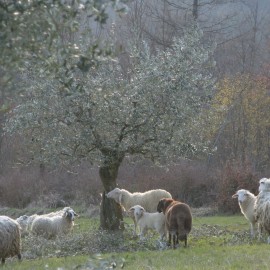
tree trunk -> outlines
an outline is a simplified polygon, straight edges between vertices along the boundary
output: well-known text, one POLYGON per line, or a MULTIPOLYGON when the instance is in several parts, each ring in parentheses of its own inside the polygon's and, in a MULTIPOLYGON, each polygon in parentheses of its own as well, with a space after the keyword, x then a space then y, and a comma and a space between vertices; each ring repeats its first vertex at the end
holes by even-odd
POLYGON ((116 187, 116 180, 120 163, 113 164, 101 166, 99 172, 100 177, 103 184, 104 190, 102 194, 102 200, 100 210, 100 228, 110 230, 115 230, 124 229, 123 220, 122 209, 120 205, 113 200, 106 197, 106 193, 112 190, 116 187))
POLYGON ((192 13, 194 20, 197 20, 198 18, 198 0, 193 0, 193 8, 192 13))

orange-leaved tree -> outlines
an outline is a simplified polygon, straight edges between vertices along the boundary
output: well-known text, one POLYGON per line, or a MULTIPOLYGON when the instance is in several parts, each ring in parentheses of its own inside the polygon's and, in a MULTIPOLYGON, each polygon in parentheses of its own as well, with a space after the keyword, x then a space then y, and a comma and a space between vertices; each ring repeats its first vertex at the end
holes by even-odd
POLYGON ((217 153, 222 160, 227 159, 235 159, 244 161, 248 158, 256 168, 262 168, 269 162, 270 158, 270 96, 269 80, 267 78, 258 76, 254 77, 250 75, 241 75, 231 78, 226 78, 220 81, 212 104, 211 113, 215 115, 212 127, 208 134, 217 148, 217 153))

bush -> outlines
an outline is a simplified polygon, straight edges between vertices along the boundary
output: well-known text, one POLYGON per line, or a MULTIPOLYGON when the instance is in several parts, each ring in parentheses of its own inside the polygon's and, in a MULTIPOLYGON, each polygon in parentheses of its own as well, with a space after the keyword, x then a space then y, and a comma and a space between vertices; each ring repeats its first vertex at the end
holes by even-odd
MULTIPOLYGON (((29 205, 32 207, 46 207, 51 208, 62 207, 66 205, 79 205, 85 207, 92 204, 97 205, 100 203, 100 194, 103 190, 102 184, 100 180, 97 167, 93 167, 86 163, 82 163, 69 171, 63 170, 56 170, 52 171, 48 168, 43 166, 41 171, 40 166, 31 166, 22 168, 10 168, 5 170, 0 178, 0 204, 3 206, 23 208, 29 205)), ((159 167, 148 161, 144 160, 138 163, 130 163, 126 160, 120 168, 117 181, 119 188, 123 188, 133 192, 143 192, 150 189, 155 189, 159 188, 168 190, 172 194, 173 198, 180 200, 189 204, 193 207, 209 206, 216 199, 209 194, 215 194, 215 181, 209 172, 207 166, 203 163, 187 161, 182 161, 173 166, 159 167)))
POLYGON ((258 178, 257 174, 253 170, 251 165, 248 161, 243 163, 235 161, 228 161, 224 167, 224 168, 220 170, 219 175, 220 180, 219 183, 219 193, 217 201, 218 209, 222 212, 238 213, 240 210, 237 200, 233 200, 232 196, 237 190, 242 189, 246 189, 253 193, 257 196, 258 186, 258 178))

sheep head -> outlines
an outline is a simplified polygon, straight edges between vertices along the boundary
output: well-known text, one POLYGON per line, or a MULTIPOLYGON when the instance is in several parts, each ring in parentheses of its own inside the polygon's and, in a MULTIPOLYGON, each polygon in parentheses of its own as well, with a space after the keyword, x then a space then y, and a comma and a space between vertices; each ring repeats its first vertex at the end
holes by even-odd
POLYGON ((27 220, 29 217, 30 216, 24 215, 22 216, 21 216, 15 220, 19 221, 17 222, 22 222, 27 220))
POLYGON ((259 184, 259 192, 264 191, 270 191, 270 179, 265 178, 261 178, 263 179, 260 179, 259 184))
POLYGON ((136 220, 139 220, 143 215, 146 210, 141 206, 140 205, 136 205, 132 207, 127 211, 130 213, 134 216, 136 220))
POLYGON ((121 204, 122 198, 122 193, 121 189, 117 188, 114 189, 108 193, 106 195, 107 198, 114 199, 117 203, 121 204))
POLYGON ((164 198, 160 200, 157 206, 157 210, 160 214, 162 211, 165 215, 166 210, 174 201, 173 199, 165 198, 164 198))
POLYGON ((63 215, 64 215, 64 217, 72 221, 74 221, 75 217, 75 216, 79 216, 73 209, 69 208, 70 209, 66 209, 63 215))
POLYGON ((232 194, 232 198, 238 198, 238 201, 240 204, 244 202, 248 197, 251 193, 247 190, 243 189, 238 190, 233 196, 232 194))

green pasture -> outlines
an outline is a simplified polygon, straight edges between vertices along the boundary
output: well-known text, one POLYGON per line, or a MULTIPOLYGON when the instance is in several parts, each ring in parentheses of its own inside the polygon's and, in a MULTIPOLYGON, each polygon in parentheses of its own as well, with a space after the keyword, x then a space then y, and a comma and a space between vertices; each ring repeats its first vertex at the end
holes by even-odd
POLYGON ((71 234, 63 237, 52 240, 46 240, 40 237, 34 237, 30 235, 23 238, 22 243, 23 262, 18 262, 15 258, 8 259, 2 269, 55 269, 59 270, 70 269, 123 269, 132 270, 147 269, 151 270, 160 269, 201 269, 270 269, 270 246, 264 243, 266 241, 251 240, 249 236, 249 225, 242 215, 230 216, 219 216, 199 217, 194 217, 193 229, 189 237, 187 248, 180 247, 175 250, 169 249, 165 245, 161 245, 156 234, 150 233, 148 239, 141 241, 132 234, 132 225, 130 219, 125 219, 126 230, 122 233, 116 232, 115 233, 103 232, 99 230, 99 222, 98 218, 89 218, 82 216, 76 221, 77 224, 71 234))

